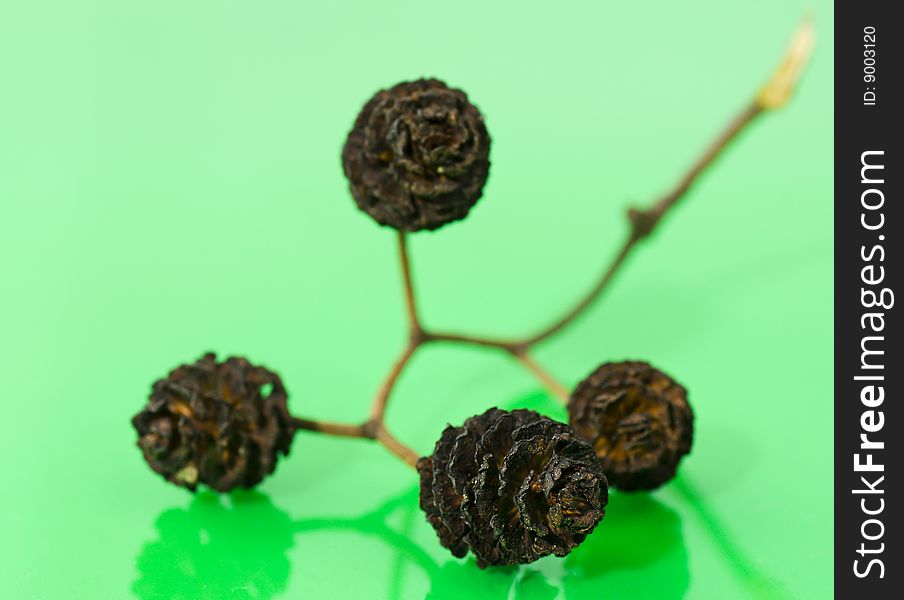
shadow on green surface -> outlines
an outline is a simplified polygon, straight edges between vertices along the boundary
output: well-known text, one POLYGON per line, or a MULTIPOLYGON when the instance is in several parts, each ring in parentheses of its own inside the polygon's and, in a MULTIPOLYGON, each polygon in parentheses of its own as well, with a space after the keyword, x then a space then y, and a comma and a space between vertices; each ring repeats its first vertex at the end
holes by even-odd
POLYGON ((564 577, 566 597, 578 599, 598 597, 609 588, 614 598, 682 598, 690 585, 687 548, 684 543, 680 517, 676 512, 648 494, 625 494, 616 492, 611 494, 606 516, 598 530, 565 559, 566 573, 564 577))
MULTIPOLYGON (((614 508, 600 529, 566 559, 566 569, 550 574, 543 570, 561 560, 553 558, 529 566, 479 570, 472 559, 438 559, 414 542, 407 529, 420 517, 415 486, 360 517, 293 520, 259 492, 236 492, 221 497, 209 492, 197 494, 186 509, 168 509, 155 522, 160 538, 143 546, 136 562, 139 575, 131 589, 141 600, 181 599, 273 598, 286 589, 290 570, 287 552, 304 533, 328 530, 350 530, 379 539, 396 551, 396 566, 389 575, 385 598, 404 598, 406 567, 414 566, 429 580, 428 598, 435 600, 467 597, 471 600, 514 598, 525 600, 553 600, 563 591, 568 599, 624 597, 629 577, 611 577, 620 573, 655 566, 655 598, 681 598, 688 585, 687 555, 682 542, 677 514, 650 497, 613 494, 610 506, 614 508), (403 516, 402 532, 386 524, 391 515, 403 516)), ((643 592, 630 597, 644 598, 643 592)))
MULTIPOLYGON (((630 598, 680 598, 689 586, 690 577, 687 565, 687 555, 681 536, 679 514, 658 502, 650 494, 621 494, 616 491, 611 495, 606 517, 601 526, 607 531, 606 535, 593 535, 565 560, 568 566, 566 598, 594 597, 601 589, 593 589, 588 596, 578 593, 595 574, 641 568, 660 560, 662 572, 655 582, 646 582, 631 592, 630 598), (646 595, 646 589, 652 589, 661 595, 646 595), (676 550, 681 556, 670 556, 676 550), (573 572, 582 575, 575 579, 573 572)), ((746 597, 758 600, 787 600, 791 597, 780 583, 756 566, 756 562, 735 541, 727 526, 686 474, 680 474, 668 485, 692 512, 729 568, 746 591, 746 597)), ((541 391, 525 395, 509 403, 506 408, 529 408, 556 419, 567 420, 567 411, 547 394, 541 391)), ((736 433, 731 439, 731 450, 738 454, 740 442, 736 433)))
POLYGON ((193 497, 187 509, 175 508, 163 511, 155 523, 160 538, 143 546, 136 562, 138 577, 132 587, 134 594, 143 600, 220 600, 226 598, 243 598, 264 599, 271 598, 285 589, 290 571, 290 563, 286 553, 293 545, 293 523, 288 515, 273 505, 268 497, 258 492, 235 492, 222 496, 209 492, 202 492, 193 497))
MULTIPOLYGON (((290 571, 288 552, 304 533, 329 530, 348 530, 379 539, 396 551, 395 566, 387 576, 386 598, 403 598, 407 566, 415 566, 429 581, 428 599, 438 600, 446 598, 548 600, 563 596, 572 600, 607 598, 681 598, 689 585, 687 558, 678 514, 651 496, 613 493, 602 526, 563 561, 552 557, 524 567, 478 570, 472 557, 458 561, 436 548, 429 552, 414 542, 409 530, 422 517, 418 505, 418 488, 413 486, 362 516, 294 520, 259 492, 238 491, 223 496, 204 491, 193 497, 187 508, 167 509, 155 521, 160 538, 145 545, 136 559, 138 576, 131 589, 141 599, 199 600, 237 598, 270 599, 286 590, 290 571), (401 530, 388 525, 391 516, 401 517, 401 530)), ((543 394, 531 394, 511 404, 553 414, 562 409, 543 394)))
POLYGON ((486 599, 551 600, 560 596, 570 600, 681 599, 688 589, 690 580, 687 553, 681 533, 680 521, 676 513, 650 496, 634 496, 614 494, 610 503, 611 511, 601 526, 561 563, 561 559, 548 558, 533 564, 515 568, 478 570, 472 558, 460 561, 450 559, 430 574, 431 587, 427 598, 434 600, 459 598, 486 599))
MULTIPOLYGON (((271 599, 286 590, 291 567, 287 553, 301 536, 314 531, 346 530, 377 538, 395 550, 397 560, 387 579, 386 598, 404 597, 406 567, 413 566, 429 580, 428 599, 437 600, 467 597, 471 600, 504 598, 527 600, 627 598, 634 600, 683 598, 691 582, 680 514, 649 494, 611 493, 606 517, 595 532, 563 561, 553 557, 520 567, 479 570, 472 558, 457 560, 432 549, 428 551, 413 541, 410 530, 420 517, 417 488, 413 486, 362 516, 294 520, 258 491, 237 491, 224 496, 205 491, 193 497, 187 508, 167 509, 155 521, 160 538, 143 546, 136 562, 138 576, 131 589, 141 600, 207 600, 232 598, 271 599), (401 517, 401 529, 388 526, 391 517, 401 517)), ((679 476, 671 486, 705 528, 717 549, 752 598, 782 599, 787 597, 778 585, 758 570, 751 559, 734 542, 723 523, 686 476, 679 476)), ((564 418, 564 409, 543 393, 532 393, 507 404, 506 408, 529 408, 557 418, 564 418)))
MULTIPOLYGON (((594 533, 564 560, 551 557, 526 566, 479 570, 472 556, 461 561, 443 553, 438 545, 428 551, 413 541, 412 528, 422 516, 418 508, 418 488, 413 486, 362 516, 294 520, 258 491, 238 491, 223 496, 204 491, 193 497, 187 508, 172 508, 161 513, 155 524, 160 538, 144 546, 136 559, 138 577, 131 588, 140 599, 199 600, 235 598, 271 599, 286 589, 291 568, 288 552, 300 536, 314 531, 345 530, 377 538, 395 550, 395 565, 387 575, 385 598, 405 597, 405 577, 412 565, 430 582, 426 598, 434 600, 466 598, 476 600, 503 598, 527 600, 653 599, 662 600, 684 597, 691 582, 680 514, 650 494, 611 493, 606 517, 594 533), (394 528, 389 525, 390 517, 402 526, 394 528)), ((695 518, 751 599, 782 600, 789 598, 783 587, 758 568, 752 558, 735 542, 727 526, 685 473, 678 476, 669 487, 695 518)), ((529 408, 558 419, 566 419, 564 408, 543 392, 534 392, 505 404, 504 408, 529 408)))
POLYGON ((792 598, 778 582, 756 567, 755 563, 734 540, 723 522, 686 475, 679 474, 671 484, 685 502, 689 505, 703 525, 705 530, 719 550, 719 554, 725 561, 752 598, 760 600, 788 600, 792 598))

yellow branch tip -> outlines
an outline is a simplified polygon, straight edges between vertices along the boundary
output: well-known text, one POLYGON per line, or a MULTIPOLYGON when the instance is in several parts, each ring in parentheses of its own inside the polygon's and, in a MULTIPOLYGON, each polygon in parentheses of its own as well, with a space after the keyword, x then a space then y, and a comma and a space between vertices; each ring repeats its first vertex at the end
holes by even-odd
POLYGON ((761 88, 756 97, 757 102, 765 111, 779 108, 787 102, 791 96, 810 57, 815 41, 815 33, 812 18, 807 16, 798 28, 793 37, 783 60, 766 84, 761 88))

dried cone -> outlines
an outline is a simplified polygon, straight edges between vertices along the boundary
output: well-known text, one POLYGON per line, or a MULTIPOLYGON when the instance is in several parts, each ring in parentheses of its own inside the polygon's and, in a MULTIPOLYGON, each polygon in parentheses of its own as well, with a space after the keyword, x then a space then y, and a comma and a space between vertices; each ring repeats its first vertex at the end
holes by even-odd
POLYGON ((221 492, 237 487, 252 488, 274 470, 279 456, 288 454, 293 436, 287 405, 286 391, 278 375, 262 367, 253 366, 246 359, 233 357, 220 363, 211 352, 194 363, 182 365, 173 370, 168 377, 154 382, 147 406, 131 420, 139 435, 138 444, 151 468, 172 483, 194 491, 201 482, 221 492))
POLYGON ((432 79, 400 83, 389 89, 380 91, 367 102, 358 116, 342 151, 343 168, 357 206, 381 224, 403 231, 433 230, 449 222, 464 218, 480 197, 488 175, 490 139, 481 114, 462 91, 447 87, 445 83, 432 79))
POLYGON ((479 567, 528 563, 550 554, 564 556, 581 543, 603 517, 609 494, 606 479, 591 447, 572 432, 568 426, 527 410, 506 411, 494 408, 469 419, 460 427, 447 427, 436 444, 434 454, 420 459, 417 466, 420 476, 420 505, 443 545, 459 558, 470 550, 475 556, 479 567))
POLYGON ((654 489, 674 477, 678 463, 690 451, 693 437, 693 413, 688 403, 686 390, 667 375, 644 362, 605 363, 577 386, 568 403, 569 422, 577 434, 591 443, 611 484, 624 491, 654 489))

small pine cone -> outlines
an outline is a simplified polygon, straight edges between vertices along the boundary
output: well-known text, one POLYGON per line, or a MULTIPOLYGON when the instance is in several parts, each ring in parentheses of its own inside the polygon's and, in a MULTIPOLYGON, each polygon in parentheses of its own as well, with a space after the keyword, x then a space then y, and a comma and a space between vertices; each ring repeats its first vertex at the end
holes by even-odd
POLYGON ((381 224, 403 231, 434 230, 449 222, 464 218, 480 197, 488 175, 490 139, 481 114, 462 91, 447 87, 445 83, 434 79, 404 82, 379 92, 366 103, 356 120, 342 151, 343 168, 357 206, 381 224))
POLYGON ((607 481, 591 447, 575 435, 568 426, 527 410, 506 411, 493 408, 481 415, 469 418, 461 427, 447 427, 436 444, 434 454, 420 459, 417 466, 420 477, 420 505, 443 545, 459 558, 471 550, 480 568, 531 562, 549 554, 564 556, 581 543, 603 517, 608 497, 607 481))
POLYGON ((569 422, 577 434, 591 443, 611 485, 625 491, 653 489, 673 478, 679 461, 690 451, 693 437, 693 413, 688 402, 685 388, 663 373, 644 362, 604 363, 577 386, 568 403, 569 422))
POLYGON ((219 491, 227 491, 236 487, 251 488, 272 472, 280 455, 288 454, 294 433, 288 412, 286 391, 278 375, 264 368, 251 365, 246 359, 233 357, 218 363, 214 354, 208 353, 193 364, 184 364, 173 370, 168 377, 154 382, 147 406, 131 420, 138 433, 138 444, 151 468, 170 482, 194 491, 200 482, 219 491))

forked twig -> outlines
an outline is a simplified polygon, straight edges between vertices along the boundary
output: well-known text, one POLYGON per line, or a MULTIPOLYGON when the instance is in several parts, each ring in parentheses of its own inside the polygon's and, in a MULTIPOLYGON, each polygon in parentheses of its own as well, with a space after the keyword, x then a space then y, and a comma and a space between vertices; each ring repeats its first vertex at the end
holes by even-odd
POLYGON ((385 426, 385 415, 391 394, 403 370, 417 350, 426 343, 445 342, 493 348, 510 354, 529 371, 559 400, 567 403, 569 392, 529 355, 529 350, 563 330, 591 307, 608 287, 634 248, 652 234, 664 217, 687 193, 699 178, 725 151, 728 146, 760 115, 783 106, 794 91, 812 50, 814 37, 812 22, 807 18, 798 29, 781 64, 752 100, 728 125, 690 168, 674 187, 647 208, 631 208, 628 212, 629 230, 624 242, 592 288, 560 317, 534 334, 518 339, 510 340, 428 330, 424 327, 419 316, 406 235, 397 233, 398 249, 408 326, 408 343, 390 370, 374 397, 369 420, 360 425, 350 425, 293 418, 295 428, 327 434, 374 439, 412 467, 416 464, 419 455, 393 437, 385 426))

